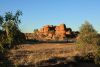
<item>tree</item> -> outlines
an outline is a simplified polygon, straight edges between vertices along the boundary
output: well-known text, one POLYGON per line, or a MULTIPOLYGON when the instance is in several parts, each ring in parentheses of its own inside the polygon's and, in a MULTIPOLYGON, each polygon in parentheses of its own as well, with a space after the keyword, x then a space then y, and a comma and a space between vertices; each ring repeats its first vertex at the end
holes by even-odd
POLYGON ((3 17, 1 15, 0 17, 0 26, 2 26, 3 21, 3 17))
POLYGON ((34 29, 34 31, 32 32, 37 33, 38 31, 38 29, 34 29))
POLYGON ((100 39, 97 32, 93 27, 87 20, 83 25, 82 23, 82 26, 80 28, 80 35, 79 33, 77 41, 78 47, 80 49, 81 53, 84 53, 82 55, 84 56, 89 54, 87 53, 92 53, 95 59, 94 58, 95 63, 99 63, 100 65, 100 39))
POLYGON ((78 37, 77 43, 83 45, 98 45, 98 33, 97 32, 93 27, 88 21, 85 21, 84 25, 83 23, 82 26, 80 28, 80 33, 78 37))
MULTIPOLYGON (((4 31, 3 35, 5 35, 3 40, 1 40, 6 42, 3 42, 3 46, 10 46, 8 47, 15 46, 12 44, 17 44, 21 42, 22 42, 23 38, 19 38, 23 36, 23 35, 20 30, 19 27, 19 25, 21 22, 19 18, 22 14, 22 12, 18 10, 18 12, 17 10, 15 14, 14 14, 11 12, 6 12, 3 18, 3 16, 0 16, 0 24, 2 27, 2 31, 4 31)), ((3 36, 2 37, 3 39, 3 36)))
POLYGON ((4 18, 3 22, 3 26, 2 26, 5 31, 6 31, 6 34, 8 37, 11 31, 9 30, 13 29, 13 27, 17 28, 18 30, 18 24, 21 23, 19 17, 20 15, 21 17, 22 13, 21 11, 17 11, 14 16, 12 12, 6 12, 4 18))
POLYGON ((97 35, 98 35, 96 31, 91 24, 87 21, 86 20, 84 24, 81 25, 83 26, 81 26, 79 31, 80 33, 78 36, 77 42, 76 40, 78 46, 77 46, 81 54, 82 52, 82 55, 87 55, 88 52, 94 52, 95 48, 95 47, 97 44, 97 39, 98 41, 97 35))

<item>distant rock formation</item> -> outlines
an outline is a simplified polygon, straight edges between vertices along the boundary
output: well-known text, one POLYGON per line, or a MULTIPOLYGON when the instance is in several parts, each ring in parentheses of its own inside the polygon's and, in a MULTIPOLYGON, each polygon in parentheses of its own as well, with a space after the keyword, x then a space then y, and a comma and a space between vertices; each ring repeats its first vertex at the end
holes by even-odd
POLYGON ((39 31, 34 31, 34 33, 29 33, 25 34, 27 38, 27 39, 31 39, 42 40, 46 41, 49 40, 53 40, 57 41, 60 40, 61 41, 62 40, 73 39, 77 37, 78 33, 78 32, 71 31, 73 30, 71 28, 67 28, 65 24, 61 24, 58 26, 48 25, 44 26, 40 29, 37 30, 39 31))

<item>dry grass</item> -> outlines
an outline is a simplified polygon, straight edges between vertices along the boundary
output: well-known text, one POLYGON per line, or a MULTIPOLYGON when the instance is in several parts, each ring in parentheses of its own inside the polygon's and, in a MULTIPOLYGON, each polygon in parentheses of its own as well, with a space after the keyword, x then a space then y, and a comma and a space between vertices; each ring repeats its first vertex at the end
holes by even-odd
POLYGON ((76 52, 76 45, 72 43, 68 44, 70 43, 57 44, 53 43, 55 44, 51 43, 44 43, 40 44, 32 44, 34 45, 30 44, 25 44, 18 46, 17 47, 19 48, 15 49, 14 48, 10 50, 7 56, 8 56, 11 61, 13 61, 14 64, 33 64, 42 60, 45 60, 52 57, 63 57, 74 56, 79 53, 78 52, 77 50, 76 52))

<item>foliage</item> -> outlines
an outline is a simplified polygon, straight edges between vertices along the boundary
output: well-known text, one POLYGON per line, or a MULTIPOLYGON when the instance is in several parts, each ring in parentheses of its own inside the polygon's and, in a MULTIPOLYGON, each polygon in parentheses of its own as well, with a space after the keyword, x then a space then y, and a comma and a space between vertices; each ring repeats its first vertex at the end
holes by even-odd
POLYGON ((91 24, 87 21, 83 24, 82 25, 80 28, 80 33, 77 40, 78 48, 79 50, 80 48, 81 54, 83 51, 83 55, 86 55, 90 52, 92 52, 95 57, 94 61, 97 63, 100 63, 100 49, 97 48, 100 48, 100 37, 99 39, 98 34, 91 24))
POLYGON ((38 29, 34 29, 34 32, 38 32, 38 29))
POLYGON ((1 28, 0 36, 1 40, 0 41, 1 46, 5 48, 5 47, 9 48, 15 46, 17 44, 21 43, 23 39, 24 41, 25 37, 23 33, 22 34, 19 28, 19 25, 21 22, 19 18, 22 14, 22 12, 20 11, 16 11, 16 13, 14 14, 11 12, 6 12, 4 16, 0 16, 0 25, 2 29, 1 28))
POLYGON ((100 64, 100 37, 99 39, 99 45, 96 46, 95 53, 94 52, 95 56, 94 61, 96 64, 100 64))
POLYGON ((78 37, 77 43, 83 45, 97 45, 98 43, 98 34, 93 27, 87 20, 83 25, 82 23, 82 26, 80 28, 80 33, 78 37))
POLYGON ((97 48, 95 52, 96 52, 95 55, 95 59, 94 60, 96 64, 100 64, 100 46, 98 47, 97 45, 97 48))

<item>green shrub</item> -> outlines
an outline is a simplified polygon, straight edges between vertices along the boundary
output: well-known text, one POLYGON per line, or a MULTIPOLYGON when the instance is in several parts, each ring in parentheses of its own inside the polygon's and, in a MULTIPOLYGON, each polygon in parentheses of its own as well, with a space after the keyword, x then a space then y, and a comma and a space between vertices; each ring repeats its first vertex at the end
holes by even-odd
POLYGON ((21 11, 17 11, 14 15, 12 12, 6 12, 4 16, 0 16, 0 27, 3 29, 0 31, 4 32, 0 34, 0 38, 2 40, 0 40, 2 48, 3 47, 8 47, 9 48, 15 46, 17 44, 22 43, 25 39, 25 35, 20 31, 19 27, 19 23, 21 23, 20 19, 19 18, 22 14, 22 12, 21 11))
POLYGON ((100 45, 99 47, 100 43, 100 38, 98 37, 98 33, 96 31, 90 23, 86 21, 83 25, 82 23, 82 26, 80 28, 80 34, 79 35, 76 43, 77 43, 78 50, 81 50, 79 51, 83 54, 81 55, 86 55, 90 52, 94 53, 95 59, 94 60, 95 62, 100 64, 100 45))
POLYGON ((83 25, 82 23, 82 26, 80 28, 80 33, 78 37, 77 43, 83 45, 88 45, 92 44, 93 45, 97 45, 98 43, 98 34, 90 23, 86 21, 83 25))
POLYGON ((100 64, 100 46, 97 46, 97 48, 95 52, 95 56, 94 60, 96 64, 100 64))

